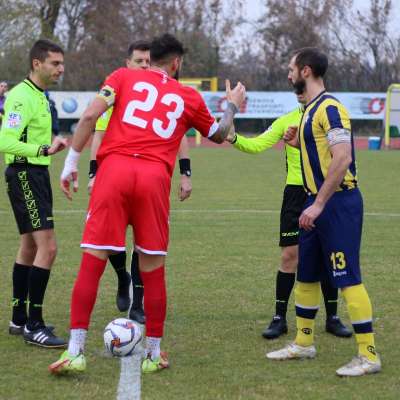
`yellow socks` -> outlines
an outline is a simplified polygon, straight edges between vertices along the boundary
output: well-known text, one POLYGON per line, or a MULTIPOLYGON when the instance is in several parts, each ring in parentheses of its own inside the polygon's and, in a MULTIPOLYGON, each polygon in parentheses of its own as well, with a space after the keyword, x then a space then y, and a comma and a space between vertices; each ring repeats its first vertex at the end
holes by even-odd
POLYGON ((297 282, 295 290, 296 315, 297 333, 295 343, 304 347, 311 346, 314 341, 314 333, 315 317, 319 308, 320 300, 320 282, 310 283, 297 282))
POLYGON ((350 317, 355 333, 356 339, 358 346, 359 355, 363 355, 372 361, 376 361, 377 357, 375 349, 373 329, 372 328, 372 309, 370 299, 366 290, 363 284, 347 287, 342 290, 343 295, 346 301, 350 317))

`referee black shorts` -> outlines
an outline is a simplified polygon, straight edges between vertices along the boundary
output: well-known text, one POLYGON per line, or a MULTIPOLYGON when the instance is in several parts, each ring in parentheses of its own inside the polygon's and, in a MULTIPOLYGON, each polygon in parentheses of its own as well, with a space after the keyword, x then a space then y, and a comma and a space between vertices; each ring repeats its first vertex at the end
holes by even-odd
POLYGON ((302 211, 307 196, 302 185, 286 185, 285 187, 280 217, 280 234, 279 247, 285 247, 294 245, 298 245, 299 235, 299 223, 298 221, 302 211))
POLYGON ((6 168, 5 175, 8 194, 17 224, 20 234, 30 233, 34 231, 49 229, 53 229, 54 225, 52 208, 53 204, 52 192, 49 174, 47 166, 34 165, 30 164, 11 164, 6 168))

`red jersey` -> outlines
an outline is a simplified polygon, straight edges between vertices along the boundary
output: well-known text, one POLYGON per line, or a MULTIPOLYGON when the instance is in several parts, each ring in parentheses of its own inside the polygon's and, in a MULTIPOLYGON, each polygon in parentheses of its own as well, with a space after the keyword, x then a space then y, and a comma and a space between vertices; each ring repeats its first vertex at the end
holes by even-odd
POLYGON ((215 118, 211 116, 201 95, 193 88, 184 86, 174 79, 169 77, 165 72, 157 70, 133 70, 126 68, 120 68, 112 73, 106 80, 100 93, 114 108, 107 130, 97 155, 99 162, 108 155, 114 153, 142 158, 165 163, 170 174, 172 173, 177 153, 183 136, 187 130, 193 127, 206 137, 212 136, 218 127, 215 118))

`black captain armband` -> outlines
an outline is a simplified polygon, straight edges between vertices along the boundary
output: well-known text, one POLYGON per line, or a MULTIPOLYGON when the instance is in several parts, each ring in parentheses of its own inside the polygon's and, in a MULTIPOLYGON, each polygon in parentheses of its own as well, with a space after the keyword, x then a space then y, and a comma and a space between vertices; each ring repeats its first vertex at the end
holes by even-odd
POLYGON ((90 160, 90 163, 89 174, 88 174, 90 179, 94 178, 96 174, 97 170, 97 161, 95 160, 90 160))
POLYGON ((190 159, 186 158, 184 158, 179 160, 180 174, 189 177, 191 177, 191 170, 190 159))

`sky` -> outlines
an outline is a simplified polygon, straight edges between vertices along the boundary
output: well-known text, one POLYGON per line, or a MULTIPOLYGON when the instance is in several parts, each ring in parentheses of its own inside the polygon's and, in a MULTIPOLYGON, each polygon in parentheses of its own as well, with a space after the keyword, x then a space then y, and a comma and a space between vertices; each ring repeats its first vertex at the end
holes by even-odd
MULTIPOLYGON (((245 3, 244 12, 247 18, 251 20, 255 20, 261 16, 265 12, 265 8, 262 5, 266 2, 263 0, 245 0, 244 3, 245 3)), ((393 30, 398 29, 398 26, 396 26, 396 20, 398 22, 400 18, 400 0, 392 0, 392 4, 393 14, 391 24, 393 30)), ((353 0, 354 4, 354 8, 361 11, 368 10, 370 4, 370 0, 353 0)), ((286 0, 282 0, 283 2, 286 0)))
MULTIPOLYGON (((240 43, 244 37, 247 41, 251 40, 252 46, 252 51, 256 54, 261 50, 258 48, 257 41, 253 41, 254 30, 255 28, 254 22, 261 18, 265 13, 265 0, 243 0, 244 5, 243 8, 243 19, 249 22, 239 26, 235 34, 232 39, 236 44, 240 43)), ((400 20, 400 0, 392 0, 392 14, 389 26, 390 31, 395 38, 399 38, 400 34, 398 21, 400 20)), ((362 12, 368 12, 371 0, 353 0, 353 8, 362 12)), ((224 0, 226 8, 230 8, 230 0, 224 0)), ((286 0, 280 0, 285 4, 286 0)), ((357 46, 356 41, 353 45, 357 46)))

